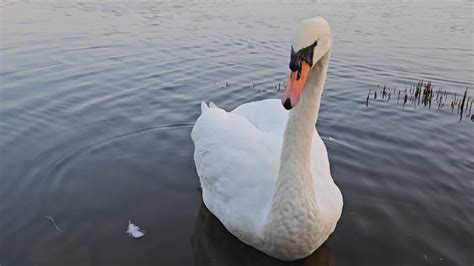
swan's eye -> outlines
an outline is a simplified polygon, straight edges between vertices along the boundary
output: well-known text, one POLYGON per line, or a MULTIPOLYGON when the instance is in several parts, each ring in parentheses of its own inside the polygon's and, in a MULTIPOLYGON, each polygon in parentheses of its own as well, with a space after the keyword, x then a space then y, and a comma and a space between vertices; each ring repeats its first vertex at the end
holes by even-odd
POLYGON ((294 72, 299 71, 300 67, 299 59, 297 54, 294 51, 293 47, 291 47, 291 51, 289 67, 292 72, 294 72))
POLYGON ((313 58, 314 48, 318 45, 318 41, 317 39, 314 43, 309 46, 302 49, 295 53, 295 50, 293 50, 293 46, 291 46, 290 66, 290 70, 294 72, 296 72, 300 70, 301 66, 301 61, 305 61, 307 63, 311 66, 313 65, 313 58))
POLYGON ((317 45, 317 39, 313 44, 300 50, 295 53, 295 52, 292 45, 291 49, 290 62, 289 67, 292 72, 299 72, 301 67, 300 61, 304 61, 308 63, 311 67, 313 65, 312 64, 314 49, 317 45))

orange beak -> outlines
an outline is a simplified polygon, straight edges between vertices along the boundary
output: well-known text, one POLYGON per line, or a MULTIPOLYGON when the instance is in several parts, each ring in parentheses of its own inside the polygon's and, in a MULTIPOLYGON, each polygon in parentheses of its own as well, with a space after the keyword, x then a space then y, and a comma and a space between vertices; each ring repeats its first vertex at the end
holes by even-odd
POLYGON ((281 99, 283 105, 285 109, 289 110, 297 105, 300 99, 301 93, 302 92, 311 67, 308 63, 304 61, 300 61, 301 65, 301 71, 299 77, 297 72, 291 72, 289 77, 287 86, 281 99))

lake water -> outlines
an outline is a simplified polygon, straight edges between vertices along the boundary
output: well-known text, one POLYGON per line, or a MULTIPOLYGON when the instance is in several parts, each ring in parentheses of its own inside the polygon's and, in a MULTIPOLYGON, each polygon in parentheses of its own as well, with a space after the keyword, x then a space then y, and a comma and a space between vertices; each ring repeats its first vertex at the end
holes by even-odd
POLYGON ((0 128, 0 262, 2 266, 39 265, 474 265, 474 247, 474 123, 466 116, 460 122, 457 110, 402 106, 395 101, 371 100, 367 108, 365 101, 369 89, 380 90, 377 85, 405 88, 423 79, 458 95, 474 86, 473 1, 369 1, 361 3, 338 1, 260 1, 256 3, 233 1, 190 2, 120 1, 6 1, 1 3, 0 128), (290 263, 279 262, 239 242, 203 206, 193 159, 193 146, 189 133, 200 112, 200 100, 212 101, 229 110, 249 101, 280 97, 282 92, 274 87, 287 79, 291 37, 297 21, 319 15, 324 16, 330 23, 334 37, 334 47, 317 127, 327 146, 333 175, 344 196, 344 210, 335 232, 324 245, 308 258, 290 263), (125 232, 129 218, 147 231, 145 237, 137 240, 127 238, 125 232), (53 217, 61 233, 46 216, 53 217))

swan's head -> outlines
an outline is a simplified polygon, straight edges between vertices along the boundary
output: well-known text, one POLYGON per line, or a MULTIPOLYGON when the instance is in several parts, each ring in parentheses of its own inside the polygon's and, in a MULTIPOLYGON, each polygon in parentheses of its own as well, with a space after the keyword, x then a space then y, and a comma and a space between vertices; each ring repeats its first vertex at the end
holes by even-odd
POLYGON ((332 35, 329 25, 325 19, 321 17, 314 18, 303 20, 297 27, 295 35, 292 43, 289 67, 291 71, 287 87, 282 98, 282 105, 288 110, 294 107, 298 104, 300 97, 312 68, 316 66, 319 60, 330 51, 332 43, 332 35))

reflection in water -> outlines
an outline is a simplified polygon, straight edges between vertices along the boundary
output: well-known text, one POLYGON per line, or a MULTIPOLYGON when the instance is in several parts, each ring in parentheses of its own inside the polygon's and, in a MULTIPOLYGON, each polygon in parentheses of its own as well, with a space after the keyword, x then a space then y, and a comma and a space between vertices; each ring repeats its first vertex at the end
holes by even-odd
POLYGON ((323 244, 318 250, 311 255, 303 259, 290 262, 281 261, 267 255, 247 245, 239 240, 226 230, 222 224, 202 203, 195 223, 194 232, 191 238, 191 243, 193 252, 194 260, 196 266, 214 266, 227 265, 231 266, 260 265, 264 266, 267 265, 302 265, 323 266, 336 265, 334 256, 333 256, 327 243, 323 244))

